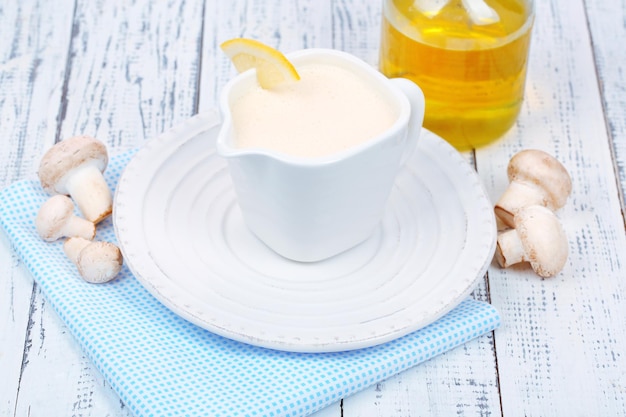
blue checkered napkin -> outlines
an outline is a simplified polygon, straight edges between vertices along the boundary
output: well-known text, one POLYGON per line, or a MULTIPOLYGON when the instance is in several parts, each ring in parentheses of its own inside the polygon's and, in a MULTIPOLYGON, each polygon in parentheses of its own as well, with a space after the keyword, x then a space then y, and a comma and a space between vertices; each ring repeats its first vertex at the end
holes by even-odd
MULTIPOLYGON (((85 283, 62 252, 62 242, 45 243, 36 233, 34 219, 40 206, 48 197, 36 181, 20 181, 0 192, 0 222, 20 256, 51 303, 85 350, 128 407, 139 417, 156 416, 303 416, 308 415, 340 399, 496 328, 500 321, 497 311, 488 304, 468 299, 434 324, 394 341, 374 347, 346 352, 309 354, 284 352, 255 347, 215 335, 180 318, 151 296, 125 267, 118 279, 108 284, 98 285, 85 283)), ((109 185, 113 188, 132 153, 113 157, 106 172, 109 185)), ((97 240, 116 241, 111 220, 99 224, 97 240)))

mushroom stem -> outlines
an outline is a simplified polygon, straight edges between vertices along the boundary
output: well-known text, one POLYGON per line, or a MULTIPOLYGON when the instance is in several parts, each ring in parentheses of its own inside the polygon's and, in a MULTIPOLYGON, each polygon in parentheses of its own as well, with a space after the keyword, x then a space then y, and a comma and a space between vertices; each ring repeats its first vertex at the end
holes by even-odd
POLYGON ((517 212, 524 207, 532 205, 552 206, 548 203, 549 199, 543 188, 531 182, 525 182, 514 180, 509 185, 495 206, 494 210, 496 215, 509 227, 514 227, 514 217, 517 212))
POLYGON ((497 238, 496 257, 497 262, 501 267, 506 268, 512 265, 526 261, 524 248, 521 240, 516 230, 511 229, 500 233, 497 238))
POLYGON ((112 197, 111 192, 99 168, 93 163, 88 163, 70 170, 66 175, 66 187, 69 193, 86 219, 94 223, 98 223, 111 214, 112 210, 112 197))
POLYGON ((91 243, 92 241, 81 238, 70 238, 65 241, 63 248, 66 255, 72 262, 76 264, 80 251, 91 243))
POLYGON ((53 241, 63 237, 80 237, 90 240, 94 238, 96 232, 95 225, 91 222, 79 217, 74 214, 74 205, 71 199, 64 195, 57 195, 48 199, 41 207, 35 219, 35 224, 38 234, 46 241, 53 241))
POLYGON ((514 229, 500 232, 497 239, 497 246, 495 256, 499 264, 504 268, 522 262, 529 262, 533 270, 541 277, 547 278, 555 275, 563 269, 568 256, 568 242, 567 237, 557 217, 550 209, 539 205, 533 205, 522 208, 514 217, 514 229))
POLYGON ((90 240, 95 237, 95 225, 91 222, 77 216, 72 216, 68 221, 65 226, 63 230, 66 237, 79 237, 90 240))

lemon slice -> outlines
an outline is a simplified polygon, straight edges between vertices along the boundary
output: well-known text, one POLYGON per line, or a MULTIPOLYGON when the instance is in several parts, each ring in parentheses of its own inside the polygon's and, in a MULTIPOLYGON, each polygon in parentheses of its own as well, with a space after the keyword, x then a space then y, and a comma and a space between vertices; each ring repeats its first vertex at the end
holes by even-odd
POLYGON ((223 42, 220 46, 227 56, 230 58, 238 72, 240 73, 252 68, 256 68, 257 79, 262 88, 266 89, 270 89, 280 84, 299 80, 300 77, 292 63, 279 51, 258 41, 245 38, 236 38, 223 42))

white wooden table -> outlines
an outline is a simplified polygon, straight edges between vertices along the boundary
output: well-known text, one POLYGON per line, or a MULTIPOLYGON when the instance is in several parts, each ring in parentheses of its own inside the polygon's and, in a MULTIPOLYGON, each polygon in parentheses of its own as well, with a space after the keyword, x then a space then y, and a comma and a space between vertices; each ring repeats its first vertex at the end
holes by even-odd
MULTIPOLYGON (((473 296, 491 302, 502 314, 503 324, 497 331, 369 388, 322 411, 317 416, 626 416, 626 238, 623 213, 626 182, 626 32, 624 0, 538 0, 525 103, 517 125, 497 144, 468 154, 494 202, 508 185, 505 172, 509 156, 524 148, 540 148, 558 157, 573 177, 573 195, 558 213, 569 236, 570 256, 564 271, 553 279, 541 280, 525 267, 503 271, 494 264, 473 296)), ((375 66, 377 62, 381 1, 338 0, 235 0, 227 2, 206 0, 61 0, 2 0, 0 10, 0 188, 21 179, 34 177, 41 156, 54 142, 81 132, 104 140, 112 152, 132 148, 202 110, 215 106, 219 89, 235 72, 217 46, 221 41, 238 36, 255 37, 286 52, 305 47, 329 47, 349 51, 375 66)), ((129 411, 90 363, 21 263, 5 235, 0 232, 0 416, 128 416, 129 411)))

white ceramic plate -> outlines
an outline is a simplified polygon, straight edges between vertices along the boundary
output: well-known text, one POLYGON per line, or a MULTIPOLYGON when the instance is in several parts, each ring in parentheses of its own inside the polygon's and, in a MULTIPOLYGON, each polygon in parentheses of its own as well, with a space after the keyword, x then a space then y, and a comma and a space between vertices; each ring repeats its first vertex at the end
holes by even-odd
POLYGON ((381 225, 370 239, 352 250, 325 261, 309 264, 290 261, 275 254, 247 230, 239 211, 226 164, 213 150, 220 119, 213 111, 192 118, 168 132, 146 143, 131 160, 119 180, 114 203, 114 227, 127 265, 141 283, 161 302, 183 318, 222 336, 255 345, 288 351, 323 352, 347 350, 371 346, 403 336, 436 320, 466 298, 485 273, 495 251, 496 227, 492 208, 475 170, 446 142, 426 130, 398 177, 381 225))

